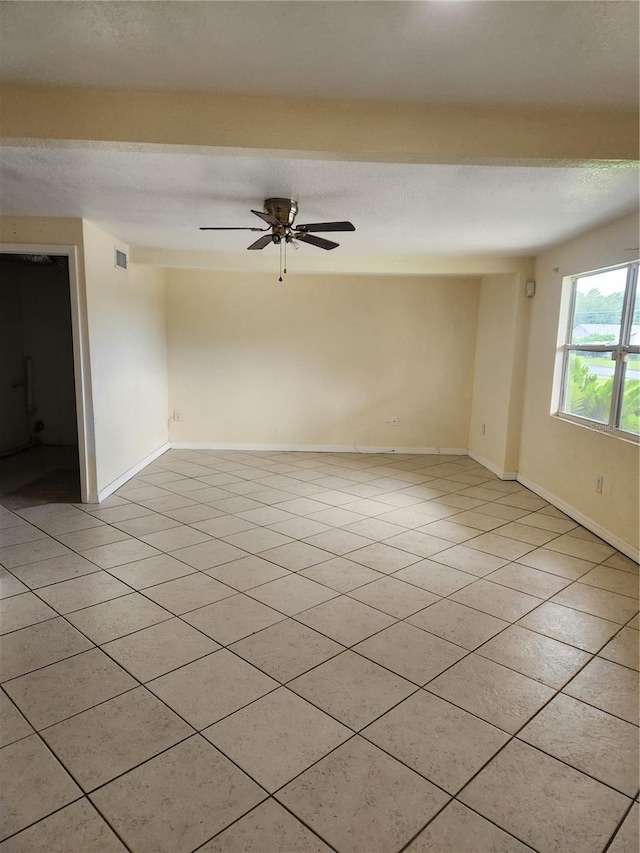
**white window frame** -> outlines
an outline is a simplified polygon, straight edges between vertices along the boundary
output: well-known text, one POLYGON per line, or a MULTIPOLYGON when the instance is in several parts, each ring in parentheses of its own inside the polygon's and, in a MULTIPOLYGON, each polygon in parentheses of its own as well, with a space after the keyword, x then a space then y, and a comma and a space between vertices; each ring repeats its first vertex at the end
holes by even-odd
POLYGON ((560 395, 557 416, 561 418, 628 441, 640 442, 640 435, 621 429, 619 425, 622 403, 624 368, 630 353, 640 354, 640 346, 630 343, 640 262, 635 261, 571 276, 571 291, 567 325, 563 344, 560 348, 563 353, 560 395), (627 275, 623 305, 619 340, 617 344, 577 344, 571 343, 574 321, 577 285, 577 280, 615 270, 627 268, 627 275), (567 382, 571 352, 610 353, 615 365, 608 424, 582 417, 563 410, 566 404, 567 382))

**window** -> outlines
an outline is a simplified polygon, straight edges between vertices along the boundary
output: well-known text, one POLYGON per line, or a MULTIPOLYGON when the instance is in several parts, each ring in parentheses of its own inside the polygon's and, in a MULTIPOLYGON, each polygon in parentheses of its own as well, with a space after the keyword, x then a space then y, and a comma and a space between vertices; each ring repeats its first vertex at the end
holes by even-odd
POLYGON ((576 276, 571 281, 571 302, 568 327, 564 346, 563 377, 559 415, 590 424, 594 428, 631 438, 640 435, 640 298, 638 294, 638 262, 576 276))

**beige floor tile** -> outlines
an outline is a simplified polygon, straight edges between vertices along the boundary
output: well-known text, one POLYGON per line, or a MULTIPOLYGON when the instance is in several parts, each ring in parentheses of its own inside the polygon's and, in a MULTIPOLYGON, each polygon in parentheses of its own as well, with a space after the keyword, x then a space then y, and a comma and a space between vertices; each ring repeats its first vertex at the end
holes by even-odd
POLYGON ((339 556, 367 546, 373 544, 373 540, 367 538, 345 530, 342 528, 338 528, 305 538, 306 543, 339 556))
POLYGON ((534 549, 534 545, 512 538, 508 538, 508 534, 504 530, 504 528, 500 528, 494 533, 485 533, 467 542, 468 547, 506 560, 514 560, 534 549))
POLYGON ((203 573, 200 572, 145 588, 144 595, 161 606, 178 615, 191 611, 203 606, 228 597, 234 594, 234 590, 203 573))
POLYGON ((445 550, 451 548, 451 541, 416 530, 410 530, 392 537, 386 540, 386 544, 392 547, 401 549, 423 558, 428 558, 445 550))
POLYGON ((39 589, 37 594, 62 615, 99 603, 131 593, 131 588, 105 571, 99 571, 81 577, 53 584, 39 589))
POLYGON ((392 624, 396 620, 387 614, 346 596, 340 596, 309 609, 297 615, 297 620, 346 646, 350 646, 392 624))
POLYGON ((211 541, 211 537, 201 531, 188 526, 182 525, 139 536, 144 542, 161 551, 166 552, 178 550, 178 549, 205 542, 211 541))
POLYGON ((501 517, 496 517, 483 512, 484 507, 469 510, 456 514, 455 518, 456 522, 476 529, 480 531, 489 531, 501 526, 505 523, 505 519, 501 517))
POLYGON ((0 690, 0 748, 8 745, 32 734, 33 730, 32 728, 23 716, 2 690, 0 690))
POLYGON ((261 552, 262 557, 291 571, 298 571, 332 559, 333 553, 303 542, 292 542, 274 548, 270 548, 261 552))
POLYGON ((520 508, 526 509, 532 512, 542 509, 546 506, 546 501, 528 491, 521 491, 521 492, 505 496, 498 499, 497 503, 520 508))
POLYGON ((105 651, 135 677, 144 682, 155 678, 194 660, 209 654, 220 647, 214 642, 195 629, 178 619, 174 618, 110 642, 104 645, 105 651))
POLYGON ((41 735, 52 750, 86 792, 90 791, 179 742, 192 734, 194 730, 142 686, 41 731, 41 735))
POLYGON ((99 645, 148 627, 171 618, 173 614, 138 593, 133 593, 86 608, 67 615, 68 620, 95 643, 99 645))
POLYGON ((0 601, 0 634, 4 634, 56 617, 57 613, 53 610, 39 598, 31 592, 27 592, 0 601))
POLYGON ((238 517, 249 522, 255 526, 267 526, 294 519, 295 515, 281 508, 282 504, 278 506, 264 506, 238 514, 238 517))
POLYGON ((534 546, 539 547, 557 537, 558 534, 552 531, 542 529, 535 525, 531 525, 526 522, 527 517, 523 517, 521 520, 511 522, 495 530, 495 533, 499 536, 504 536, 534 546))
POLYGON ((344 530, 369 539, 373 541, 382 541, 403 532, 405 528, 376 518, 367 518, 363 520, 346 526, 344 530))
POLYGON ((29 588, 8 571, 0 566, 0 600, 24 593, 28 592, 29 588))
POLYGON ((237 656, 224 649, 196 661, 149 683, 148 688, 198 730, 205 728, 257 699, 280 685, 275 681, 237 656))
POLYGON ((282 687, 208 728, 202 734, 260 784, 272 793, 352 736, 351 731, 286 688, 282 687))
POLYGON ((439 600, 437 596, 422 589, 392 577, 384 577, 349 593, 351 597, 398 618, 403 618, 410 615, 439 600))
POLYGON ((256 526, 248 521, 231 515, 223 515, 221 516, 212 518, 198 522, 193 523, 193 527, 212 537, 222 537, 252 529, 256 526))
POLYGON ((265 796, 264 791, 231 763, 203 738, 195 736, 154 758, 92 794, 91 799, 132 850, 152 850, 156 853, 189 853, 259 803, 265 796))
POLYGON ((0 846, 1 853, 66 853, 80 851, 95 853, 126 853, 126 849, 88 800, 84 799, 77 801, 22 831, 0 846))
POLYGON ((638 612, 639 605, 637 600, 632 598, 580 583, 573 583, 553 597, 552 601, 623 625, 638 612))
MULTIPOLYGON (((334 527, 341 527, 352 524, 365 519, 365 516, 342 507, 333 506, 313 513, 308 516, 312 520, 334 527)), ((353 502, 349 495, 346 496, 351 499, 346 503, 353 502)))
POLYGON ((46 533, 31 525, 26 522, 6 528, 0 528, 0 548, 30 542, 39 539, 48 538, 46 533))
POLYGON ((239 496, 224 498, 219 500, 211 501, 211 505, 225 513, 230 514, 235 514, 253 509, 261 508, 264 504, 250 498, 239 496))
POLYGON ((431 560, 423 560, 395 573, 394 577, 441 596, 448 595, 474 582, 477 578, 473 575, 431 560))
POLYGON ((190 546, 173 552, 173 556, 182 562, 199 570, 206 570, 247 556, 246 552, 228 543, 214 539, 209 542, 190 546))
POLYGON ((361 732, 362 735, 445 790, 454 794, 510 739, 506 733, 445 701, 425 691, 418 691, 361 732))
POLYGON ((638 631, 629 627, 625 627, 606 645, 599 654, 599 656, 608 660, 631 668, 636 670, 640 669, 639 662, 640 652, 638 631))
POLYGON ((477 650, 477 654, 499 663, 551 687, 559 689, 583 666, 590 660, 590 654, 540 634, 518 626, 511 626, 477 650))
POLYGON ((577 580, 594 567, 594 563, 586 560, 552 551, 545 548, 539 548, 519 558, 518 563, 542 570, 572 580, 577 580))
POLYGON ((289 681, 344 650, 342 646, 290 618, 236 642, 231 648, 237 654, 282 683, 289 681))
POLYGON ((136 539, 129 539, 118 542, 89 549, 82 552, 82 556, 104 569, 108 569, 160 554, 158 550, 136 539))
POLYGON ((639 719, 638 709, 639 679, 638 672, 608 661, 595 658, 564 688, 563 692, 638 726, 639 719))
POLYGON ((77 552, 124 540, 129 538, 128 533, 114 527, 102 523, 101 526, 95 527, 85 530, 64 534, 59 534, 57 538, 66 546, 77 552))
POLYGON ((288 571, 258 556, 252 555, 222 565, 206 571, 209 576, 218 580, 239 591, 244 591, 272 580, 288 576, 288 571))
POLYGON ((639 764, 637 746, 638 732, 635 726, 568 696, 559 693, 519 734, 519 738, 631 797, 638 792, 639 764))
POLYGON ((459 544, 479 535, 479 531, 472 527, 457 523, 453 520, 439 520, 430 523, 419 529, 419 532, 423 532, 449 541, 455 544, 459 544))
POLYGON ((466 804, 538 850, 562 853, 600 853, 630 802, 622 795, 535 749, 515 739, 476 777, 459 797, 466 804))
POLYGON ((408 618, 408 622, 430 633, 441 637, 466 649, 473 650, 508 626, 508 622, 457 603, 448 599, 439 601, 422 611, 408 618))
POLYGON ((331 529, 329 526, 303 517, 294 517, 291 520, 277 523, 269 526, 271 530, 289 537, 296 539, 302 539, 322 533, 331 529))
POLYGON ((594 562, 599 563, 610 557, 615 553, 615 549, 604 543, 591 542, 575 536, 572 531, 559 537, 546 545, 547 549, 594 562))
POLYGON ((223 516, 222 512, 210 506, 203 504, 195 504, 190 506, 174 509, 164 510, 163 516, 168 517, 176 521, 187 524, 193 524, 207 519, 211 519, 223 516))
POLYGON ((93 647, 92 643, 83 636, 60 616, 38 624, 17 630, 0 638, 0 681, 5 681, 35 670, 93 647))
POLYGON ((35 589, 74 578, 88 575, 94 572, 100 571, 99 567, 77 554, 70 552, 66 555, 55 557, 27 565, 15 568, 11 571, 16 577, 30 588, 35 589))
POLYGON ((538 711, 553 695, 554 691, 550 688, 505 667, 472 653, 428 684, 428 690, 507 732, 514 733, 538 711))
POLYGON ((4 685, 6 691, 32 725, 38 730, 49 726, 136 687, 134 679, 99 649, 92 649, 11 681, 4 685))
POLYGON ((199 849, 198 853, 241 853, 253 850, 257 853, 262 849, 266 851, 295 851, 295 853, 329 853, 331 848, 271 798, 263 803, 199 849))
POLYGON ((3 807, 0 813, 0 840, 30 825, 81 796, 81 791, 61 765, 37 735, 32 735, 3 748, 0 752, 0 789, 2 793, 3 807))
POLYGON ((411 625, 402 622, 395 624, 355 646, 354 650, 401 676, 422 686, 465 655, 466 650, 411 625))
POLYGON ((192 499, 180 496, 176 494, 171 494, 167 497, 156 497, 156 498, 140 500, 139 503, 153 511, 163 513, 167 510, 181 508, 191 506, 195 503, 192 499))
POLYGON ((636 802, 626 817, 613 840, 611 846, 607 848, 607 853, 635 853, 640 847, 639 829, 640 821, 640 806, 636 802))
POLYGON ((119 505, 96 509, 90 511, 93 517, 109 524, 113 524, 120 521, 144 516, 152 514, 152 510, 137 504, 127 502, 119 505))
POLYGON ((223 645, 227 645, 287 618, 283 614, 243 594, 236 594, 219 601, 198 609, 184 615, 184 620, 223 645))
POLYGON ((51 535, 56 535, 90 528, 100 524, 92 515, 67 504, 48 504, 40 506, 19 510, 19 515, 51 535))
POLYGON ((248 594, 252 597, 271 607, 291 616, 337 596, 337 592, 304 577, 293 574, 249 590, 248 594))
POLYGON ((542 603, 540 599, 505 587, 486 580, 479 580, 473 584, 458 591, 450 596, 451 600, 474 608, 504 620, 512 622, 518 619, 542 603))
POLYGON ((324 585, 339 592, 348 592, 385 576, 380 573, 342 557, 335 558, 303 570, 299 574, 324 585))
POLYGON ((301 516, 305 516, 326 509, 322 502, 313 499, 305 498, 296 498, 290 497, 287 501, 286 497, 283 501, 278 501, 278 509, 283 510, 290 514, 301 516))
POLYGON ((298 694, 354 730, 360 729, 416 690, 415 685, 355 653, 346 651, 290 682, 288 686, 298 694))
POLYGON ((551 532, 557 536, 577 527, 576 523, 561 513, 557 516, 552 516, 548 511, 548 507, 541 511, 528 514, 519 520, 522 524, 551 532))
POLYGON ((448 799, 444 793, 415 773, 361 738, 353 738, 312 767, 277 794, 277 799, 342 853, 387 853, 392 850, 400 850, 411 838, 448 799))
POLYGON ((549 598, 570 584, 569 580, 552 574, 525 566, 515 562, 494 571, 485 579, 539 598, 549 598))
POLYGON ((517 624, 553 638, 593 653, 597 652, 620 628, 619 624, 596 617, 572 608, 549 602, 545 602, 533 611, 523 617, 517 624))
POLYGON ((621 570, 633 572, 638 575, 639 567, 638 563, 632 560, 625 555, 617 552, 604 562, 604 565, 613 567, 621 570))
POLYGON ((166 516, 156 513, 152 513, 148 515, 115 523, 119 531, 123 531, 131 536, 140 537, 171 529, 181 527, 179 522, 166 516))
POLYGON ((349 559, 353 561, 388 575, 420 560, 419 556, 391 546, 386 543, 377 543, 349 553, 349 559))
POLYGON ((137 561, 118 567, 110 569, 109 573, 115 576, 135 589, 143 589, 163 582, 195 573, 195 569, 169 555, 162 554, 154 557, 137 561))
POLYGON ((468 546, 472 543, 469 542, 465 545, 456 545, 433 556, 434 561, 473 575, 477 577, 482 577, 507 564, 507 559, 484 553, 468 546))
POLYGON ((452 801, 406 849, 408 853, 478 853, 478 851, 491 851, 491 853, 530 853, 530 848, 521 843, 496 826, 456 801, 452 801))
POLYGON ((229 535, 224 537, 224 541, 230 545, 249 553, 254 554, 276 549, 291 542, 290 538, 267 528, 261 527, 255 527, 249 530, 229 535))
POLYGON ((593 569, 580 579, 581 584, 590 585, 616 593, 638 599, 639 593, 639 579, 637 575, 627 571, 601 565, 593 569))

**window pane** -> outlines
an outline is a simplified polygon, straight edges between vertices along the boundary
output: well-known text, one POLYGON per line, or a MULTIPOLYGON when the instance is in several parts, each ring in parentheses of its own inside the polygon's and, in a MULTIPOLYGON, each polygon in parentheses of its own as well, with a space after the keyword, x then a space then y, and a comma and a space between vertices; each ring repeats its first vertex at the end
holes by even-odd
POLYGON ((640 345, 640 275, 636 281, 632 319, 631 334, 629 343, 632 345, 640 345))
POLYGON ((608 353, 585 353, 569 352, 568 370, 566 380, 566 389, 564 411, 573 415, 602 423, 608 423, 609 419, 615 364, 608 353))
POLYGON ((572 328, 571 343, 580 344, 594 343, 601 344, 615 344, 619 343, 622 312, 628 269, 627 267, 596 274, 577 278, 575 306, 572 328))
POLYGON ((620 422, 620 429, 636 434, 640 434, 640 354, 629 354, 625 367, 620 422))

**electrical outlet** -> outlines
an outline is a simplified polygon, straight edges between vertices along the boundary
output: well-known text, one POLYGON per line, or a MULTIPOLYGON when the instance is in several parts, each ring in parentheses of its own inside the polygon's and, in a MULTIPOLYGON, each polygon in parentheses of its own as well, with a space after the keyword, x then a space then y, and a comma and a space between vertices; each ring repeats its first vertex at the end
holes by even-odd
POLYGON ((392 416, 389 422, 390 424, 391 425, 396 426, 398 423, 398 417, 396 416, 392 416))
POLYGON ((483 424, 481 424, 481 435, 483 435, 483 437, 486 433, 486 426, 483 422, 483 424))
POLYGON ((173 420, 177 422, 181 421, 182 420, 182 416, 180 412, 178 410, 174 410, 173 413, 173 420))
POLYGON ((595 485, 595 489, 596 493, 601 494, 602 494, 603 488, 603 479, 604 479, 602 475, 597 475, 595 485))

